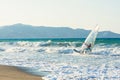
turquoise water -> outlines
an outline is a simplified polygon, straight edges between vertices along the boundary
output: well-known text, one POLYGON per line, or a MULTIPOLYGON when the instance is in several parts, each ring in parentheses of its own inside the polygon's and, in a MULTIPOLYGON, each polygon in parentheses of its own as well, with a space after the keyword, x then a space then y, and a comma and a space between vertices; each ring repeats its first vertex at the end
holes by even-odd
MULTIPOLYGON (((85 38, 41 38, 39 39, 0 39, 0 42, 11 42, 24 41, 36 42, 45 41, 51 40, 53 42, 84 42, 85 38)), ((97 44, 101 43, 112 44, 116 44, 120 45, 120 38, 97 38, 95 43, 97 44)))

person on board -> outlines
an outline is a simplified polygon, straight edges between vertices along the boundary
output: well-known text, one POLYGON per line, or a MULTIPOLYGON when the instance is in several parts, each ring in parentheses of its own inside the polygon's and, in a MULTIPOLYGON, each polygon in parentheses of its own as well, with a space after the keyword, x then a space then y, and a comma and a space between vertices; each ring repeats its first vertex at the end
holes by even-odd
POLYGON ((89 52, 93 51, 91 49, 92 46, 91 43, 87 44, 88 43, 83 43, 87 48, 84 50, 78 51, 80 50, 73 49, 74 51, 80 53, 84 53, 85 55, 86 51, 91 51, 89 52))
POLYGON ((86 50, 92 51, 91 50, 91 42, 90 44, 84 43, 87 47, 86 50))

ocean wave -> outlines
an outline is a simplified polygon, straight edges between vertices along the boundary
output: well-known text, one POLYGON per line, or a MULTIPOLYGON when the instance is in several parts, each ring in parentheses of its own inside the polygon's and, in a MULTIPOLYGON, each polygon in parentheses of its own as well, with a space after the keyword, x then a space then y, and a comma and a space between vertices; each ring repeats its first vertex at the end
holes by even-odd
MULTIPOLYGON (((14 52, 12 53, 17 52, 32 52, 47 53, 51 53, 66 54, 74 54, 73 48, 74 49, 78 49, 79 51, 82 44, 82 42, 64 42, 66 41, 62 42, 56 42, 49 40, 48 41, 32 42, 28 41, 24 41, 10 42, 0 42, 0 51, 3 52, 14 52)), ((98 43, 100 44, 95 44, 94 49, 93 47, 92 53, 96 55, 109 55, 118 54, 116 55, 120 54, 120 46, 116 44, 112 44, 98 43)))
POLYGON ((0 45, 8 46, 6 45, 11 46, 18 46, 25 47, 23 46, 30 47, 40 47, 38 46, 44 47, 53 46, 64 47, 62 46, 66 47, 71 46, 80 47, 82 44, 82 42, 70 42, 64 41, 66 42, 61 42, 57 41, 59 42, 49 40, 47 41, 42 41, 36 42, 24 41, 10 42, 0 42, 0 45))
POLYGON ((120 70, 120 61, 119 63, 120 58, 119 53, 120 55, 120 46, 116 44, 111 44, 99 43, 95 44, 95 45, 92 51, 92 55, 76 55, 76 54, 73 50, 73 49, 77 49, 79 50, 82 43, 83 42, 56 42, 52 41, 48 40, 50 41, 45 41, 33 42, 27 41, 9 42, 0 42, 0 64, 16 66, 34 68, 36 71, 36 73, 46 72, 43 78, 47 80, 81 80, 91 80, 95 79, 104 80, 104 79, 109 80, 119 80, 120 78, 119 74, 120 70))

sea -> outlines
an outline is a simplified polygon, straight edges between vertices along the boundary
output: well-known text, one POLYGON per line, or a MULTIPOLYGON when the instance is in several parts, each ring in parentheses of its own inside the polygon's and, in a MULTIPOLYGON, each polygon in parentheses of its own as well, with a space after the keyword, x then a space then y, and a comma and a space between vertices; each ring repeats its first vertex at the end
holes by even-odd
POLYGON ((95 44, 91 53, 85 54, 80 54, 73 51, 73 49, 75 49, 79 50, 85 39, 86 38, 43 38, 37 39, 33 38, 35 39, 0 39, 0 64, 3 65, 15 66, 20 68, 20 69, 30 73, 34 75, 43 76, 41 77, 45 80, 120 80, 120 38, 97 38, 95 44))

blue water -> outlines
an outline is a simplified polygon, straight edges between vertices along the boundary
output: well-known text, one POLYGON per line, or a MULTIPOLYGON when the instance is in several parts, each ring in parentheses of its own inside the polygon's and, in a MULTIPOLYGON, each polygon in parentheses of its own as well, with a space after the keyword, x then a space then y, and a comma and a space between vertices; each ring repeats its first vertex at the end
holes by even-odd
POLYGON ((81 46, 85 39, 83 37, 82 39, 76 38, 63 38, 50 39, 52 38, 47 39, 43 38, 45 39, 0 39, 0 64, 16 66, 24 68, 27 72, 33 73, 37 75, 42 75, 45 80, 91 80, 95 79, 100 80, 119 80, 120 78, 120 38, 104 38, 106 39, 101 38, 97 39, 94 47, 91 54, 82 55, 73 51, 73 49, 77 49, 79 50, 81 46))
MULTIPOLYGON (((48 40, 53 41, 51 43, 57 42, 55 43, 60 42, 64 42, 62 43, 67 42, 74 42, 83 43, 85 40, 85 38, 36 38, 38 39, 32 38, 34 39, 0 39, 0 42, 14 42, 23 41, 36 42, 43 42, 41 41, 45 42, 50 41, 48 40)), ((98 44, 100 43, 111 44, 111 45, 114 44, 120 45, 120 38, 97 38, 95 43, 98 44)), ((81 46, 81 45, 80 44, 80 46, 81 46)))

